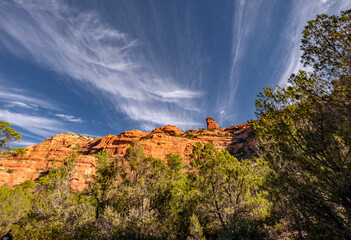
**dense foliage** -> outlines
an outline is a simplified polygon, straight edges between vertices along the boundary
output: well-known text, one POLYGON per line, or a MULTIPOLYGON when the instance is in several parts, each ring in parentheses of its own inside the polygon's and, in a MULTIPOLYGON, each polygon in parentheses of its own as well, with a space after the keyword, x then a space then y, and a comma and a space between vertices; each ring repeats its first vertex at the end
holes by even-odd
POLYGON ((330 80, 343 78, 345 76, 350 76, 351 72, 351 53, 350 49, 351 43, 351 9, 343 12, 342 11, 340 16, 333 15, 329 16, 325 14, 317 15, 316 19, 309 21, 305 27, 303 34, 301 49, 303 53, 301 61, 305 66, 311 66, 316 74, 320 77, 323 77, 330 80))
POLYGON ((141 146, 136 144, 129 148, 123 158, 111 158, 105 150, 96 155, 96 173, 86 178, 87 188, 81 192, 72 192, 70 186, 77 157, 73 155, 69 157, 58 166, 54 165, 50 168, 35 182, 29 181, 14 188, 0 187, 0 213, 3 218, 1 228, 3 233, 11 227, 15 230, 15 234, 18 239, 203 239, 232 238, 252 238, 252 236, 264 236, 265 230, 262 222, 269 214, 270 205, 266 198, 267 193, 260 189, 267 172, 267 166, 261 161, 255 166, 248 160, 240 162, 226 151, 220 152, 210 144, 194 147, 192 166, 185 165, 180 155, 168 154, 166 164, 159 159, 144 156, 141 146))
POLYGON ((313 67, 314 73, 300 72, 290 77, 287 87, 265 88, 256 101, 257 113, 260 119, 254 124, 260 140, 260 156, 268 162, 273 171, 270 177, 269 185, 272 201, 280 204, 275 207, 278 216, 286 216, 279 220, 288 223, 289 232, 296 232, 298 238, 321 239, 351 239, 351 101, 351 64, 350 60, 351 38, 351 10, 336 16, 319 15, 315 20, 309 21, 304 31, 301 49, 304 50, 302 62, 313 67))

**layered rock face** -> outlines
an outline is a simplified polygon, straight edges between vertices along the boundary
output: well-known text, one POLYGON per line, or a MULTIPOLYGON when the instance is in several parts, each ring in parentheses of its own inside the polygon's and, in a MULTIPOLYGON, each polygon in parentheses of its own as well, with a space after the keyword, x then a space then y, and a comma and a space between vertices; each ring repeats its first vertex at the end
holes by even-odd
POLYGON ((44 171, 53 165, 59 165, 63 160, 74 152, 78 155, 78 161, 76 165, 76 170, 73 176, 72 187, 76 190, 80 190, 84 188, 84 176, 89 175, 95 172, 93 165, 95 162, 95 157, 83 154, 84 151, 93 138, 81 135, 77 135, 72 133, 62 133, 54 136, 37 145, 31 145, 25 148, 27 153, 14 156, 6 154, 0 155, 0 186, 5 184, 11 186, 24 182, 25 180, 38 178, 44 171))
POLYGON ((0 185, 6 184, 13 185, 18 184, 28 179, 35 179, 52 164, 60 164, 62 160, 73 153, 77 154, 77 160, 76 171, 73 177, 72 187, 76 190, 81 190, 85 187, 84 180, 84 175, 89 175, 94 173, 94 169, 95 157, 92 155, 106 149, 110 155, 117 157, 122 157, 132 142, 138 142, 143 146, 145 155, 166 160, 165 154, 172 153, 178 154, 183 157, 186 163, 190 162, 190 153, 192 152, 193 146, 200 142, 204 144, 212 142, 215 147, 220 150, 226 150, 239 158, 250 157, 255 154, 255 134, 251 123, 248 123, 226 128, 219 128, 216 122, 212 119, 215 124, 211 121, 210 129, 190 130, 183 132, 175 126, 169 125, 155 129, 150 133, 146 133, 138 130, 134 130, 123 132, 119 135, 109 135, 99 138, 94 139, 90 137, 69 133, 59 134, 39 144, 26 147, 26 154, 13 156, 7 154, 0 156, 0 185))

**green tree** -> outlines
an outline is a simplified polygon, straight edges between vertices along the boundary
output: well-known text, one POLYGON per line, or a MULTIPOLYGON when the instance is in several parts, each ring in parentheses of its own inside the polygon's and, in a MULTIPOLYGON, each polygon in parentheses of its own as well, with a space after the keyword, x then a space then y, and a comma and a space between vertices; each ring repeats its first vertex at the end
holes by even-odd
POLYGON ((100 152, 96 155, 95 174, 93 175, 87 180, 88 188, 87 190, 88 194, 92 196, 94 200, 95 210, 95 215, 96 221, 99 217, 99 215, 103 213, 108 205, 111 205, 111 202, 115 197, 117 189, 117 182, 121 173, 121 169, 119 165, 119 159, 110 157, 106 150, 100 152))
POLYGON ((230 238, 242 239, 247 238, 261 237, 257 231, 252 231, 255 224, 269 215, 270 204, 266 198, 267 192, 260 190, 260 186, 262 186, 267 170, 266 165, 259 161, 255 163, 248 160, 239 161, 226 151, 219 152, 212 144, 203 145, 199 144, 193 148, 192 161, 194 185, 197 191, 198 196, 197 215, 207 234, 225 235, 230 238))
POLYGON ((0 189, 0 232, 2 236, 6 232, 11 228, 13 228, 12 224, 17 224, 24 218, 26 218, 30 211, 33 197, 32 193, 25 188, 21 187, 10 187, 2 186, 0 189))
POLYGON ((194 214, 193 214, 190 219, 189 233, 189 237, 188 235, 187 240, 203 240, 206 238, 203 235, 203 233, 202 228, 198 219, 196 215, 194 214))
POLYGON ((302 238, 304 231, 314 239, 321 238, 346 239, 350 237, 351 191, 351 173, 350 168, 351 164, 350 151, 351 121, 350 117, 351 112, 349 107, 340 106, 337 99, 339 94, 328 95, 328 89, 323 88, 325 82, 313 75, 302 73, 290 78, 289 82, 291 86, 285 88, 265 89, 265 93, 258 99, 256 103, 260 118, 254 125, 259 137, 260 145, 260 156, 269 162, 274 173, 270 178, 272 187, 271 192, 275 194, 276 200, 283 202, 294 222, 294 228, 299 231, 299 237, 302 238))
POLYGON ((116 210, 121 218, 122 224, 119 225, 119 233, 116 237, 128 239, 136 239, 151 238, 160 235, 155 216, 155 213, 150 204, 150 180, 152 177, 152 164, 154 159, 151 157, 145 157, 142 146, 137 143, 133 143, 127 150, 122 162, 123 164, 123 172, 119 186, 120 192, 119 196, 115 200, 116 210))
POLYGON ((150 185, 150 191, 151 195, 152 207, 156 212, 160 223, 164 232, 164 236, 173 239, 184 239, 187 237, 189 230, 190 216, 191 218, 194 208, 194 201, 192 201, 192 195, 194 191, 191 187, 188 177, 188 175, 184 170, 185 167, 183 158, 179 155, 171 153, 166 155, 167 164, 153 170, 159 173, 153 180, 150 185))
POLYGON ((344 76, 349 76, 351 73, 351 54, 350 50, 351 40, 351 9, 343 12, 342 11, 340 16, 333 15, 329 16, 325 14, 317 15, 315 19, 308 22, 304 29, 303 34, 301 49, 303 53, 301 62, 306 66, 312 66, 315 72, 321 77, 325 77, 332 80, 341 78, 344 76))
POLYGON ((189 205, 187 201, 190 186, 187 183, 187 174, 183 171, 184 161, 180 156, 175 154, 169 154, 166 156, 167 160, 167 165, 162 160, 144 156, 143 150, 140 144, 135 143, 128 148, 124 157, 124 173, 119 184, 120 194, 115 200, 118 206, 117 211, 121 218, 122 224, 119 225, 119 233, 118 237, 122 238, 141 239, 185 239, 188 232, 189 219, 192 213, 189 209, 189 205))
POLYGON ((256 101, 256 108, 259 121, 253 123, 259 138, 260 157, 269 162, 273 171, 270 177, 271 196, 280 208, 280 215, 285 216, 290 223, 291 231, 298 231, 298 238, 323 239, 351 239, 351 158, 350 154, 351 138, 351 127, 350 48, 350 10, 341 13, 340 17, 336 16, 318 15, 315 20, 309 21, 305 29, 301 48, 304 52, 302 62, 314 68, 314 73, 306 73, 302 71, 290 77, 288 87, 266 88, 260 93, 256 101), (336 77, 340 79, 334 83, 335 89, 331 91, 331 80, 336 77))
POLYGON ((9 150, 13 149, 8 145, 8 142, 14 141, 18 141, 19 142, 22 138, 21 134, 15 131, 15 129, 13 129, 9 123, 2 121, 0 121, 0 151, 4 150, 3 149, 9 150))
POLYGON ((75 169, 76 155, 71 155, 64 160, 60 166, 56 166, 53 164, 51 168, 47 169, 38 180, 35 187, 34 196, 29 217, 26 221, 22 222, 21 229, 16 236, 19 239, 78 239, 74 237, 79 229, 92 219, 93 213, 91 206, 80 201, 77 195, 72 192, 71 183, 75 169))

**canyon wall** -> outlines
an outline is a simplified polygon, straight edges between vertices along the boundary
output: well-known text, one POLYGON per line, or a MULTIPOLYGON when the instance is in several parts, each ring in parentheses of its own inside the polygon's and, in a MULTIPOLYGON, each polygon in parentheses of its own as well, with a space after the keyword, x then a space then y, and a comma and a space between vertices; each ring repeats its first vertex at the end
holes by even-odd
POLYGON ((137 130, 123 132, 117 136, 112 134, 99 138, 94 139, 90 137, 69 133, 64 133, 56 135, 39 144, 26 147, 26 154, 19 154, 3 153, 0 157, 0 185, 7 185, 12 186, 23 182, 28 179, 35 179, 41 176, 45 170, 51 166, 60 164, 62 160, 73 153, 77 155, 76 171, 73 177, 72 186, 74 190, 82 190, 85 186, 84 181, 86 175, 94 174, 94 169, 93 165, 95 161, 94 154, 106 149, 111 156, 123 157, 128 147, 133 142, 138 142, 143 146, 145 155, 166 160, 165 155, 169 153, 174 153, 179 155, 184 158, 186 164, 190 163, 190 153, 192 152, 193 146, 200 142, 204 144, 212 142, 215 147, 220 150, 227 150, 233 155, 239 158, 249 158, 255 155, 255 134, 251 123, 247 123, 226 128, 219 128, 215 121, 211 118, 210 125, 207 119, 208 129, 190 130, 183 132, 175 126, 169 125, 154 129, 152 132, 148 133, 137 130))

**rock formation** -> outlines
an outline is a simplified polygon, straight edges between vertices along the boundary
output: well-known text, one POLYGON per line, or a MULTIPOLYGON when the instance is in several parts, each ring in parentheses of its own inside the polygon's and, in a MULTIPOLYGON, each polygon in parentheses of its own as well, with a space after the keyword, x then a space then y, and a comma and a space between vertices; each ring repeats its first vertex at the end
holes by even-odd
POLYGON ((179 155, 184 158, 186 165, 190 162, 189 154, 192 152, 193 146, 200 142, 204 144, 212 142, 215 147, 220 150, 226 150, 235 156, 240 158, 249 157, 255 154, 255 134, 251 123, 248 123, 226 128, 219 128, 216 122, 212 119, 207 119, 208 129, 190 130, 183 132, 175 126, 169 125, 155 129, 150 133, 134 130, 123 132, 119 136, 110 134, 106 136, 94 139, 90 137, 69 133, 59 134, 50 138, 39 144, 26 147, 26 154, 20 155, 3 154, 0 158, 0 185, 6 184, 13 185, 18 184, 28 179, 35 179, 52 164, 60 164, 62 160, 71 154, 76 152, 78 161, 77 163, 76 172, 73 177, 72 187, 76 190, 81 190, 85 187, 84 180, 84 176, 94 173, 94 169, 95 157, 92 155, 106 149, 111 156, 122 157, 132 142, 138 142, 143 146, 145 155, 166 160, 165 155, 169 153, 174 153, 179 155))
POLYGON ((152 134, 158 134, 156 133, 163 134, 167 134, 171 136, 179 135, 183 135, 185 133, 181 131, 178 127, 170 125, 166 125, 168 126, 164 126, 159 128, 154 129, 151 133, 152 134))
POLYGON ((207 129, 217 129, 219 128, 217 123, 214 119, 210 118, 206 118, 207 125, 207 129))
POLYGON ((93 138, 81 135, 70 133, 62 133, 54 136, 37 145, 31 145, 25 148, 26 154, 13 155, 3 154, 0 157, 0 185, 4 185, 4 184, 12 186, 23 182, 29 179, 35 179, 41 175, 41 173, 53 165, 57 165, 61 163, 61 161, 74 152, 78 155, 78 161, 76 165, 76 171, 73 177, 72 186, 74 190, 80 190, 84 188, 84 176, 94 173, 94 169, 93 165, 95 162, 95 157, 83 154, 84 151, 93 138))

